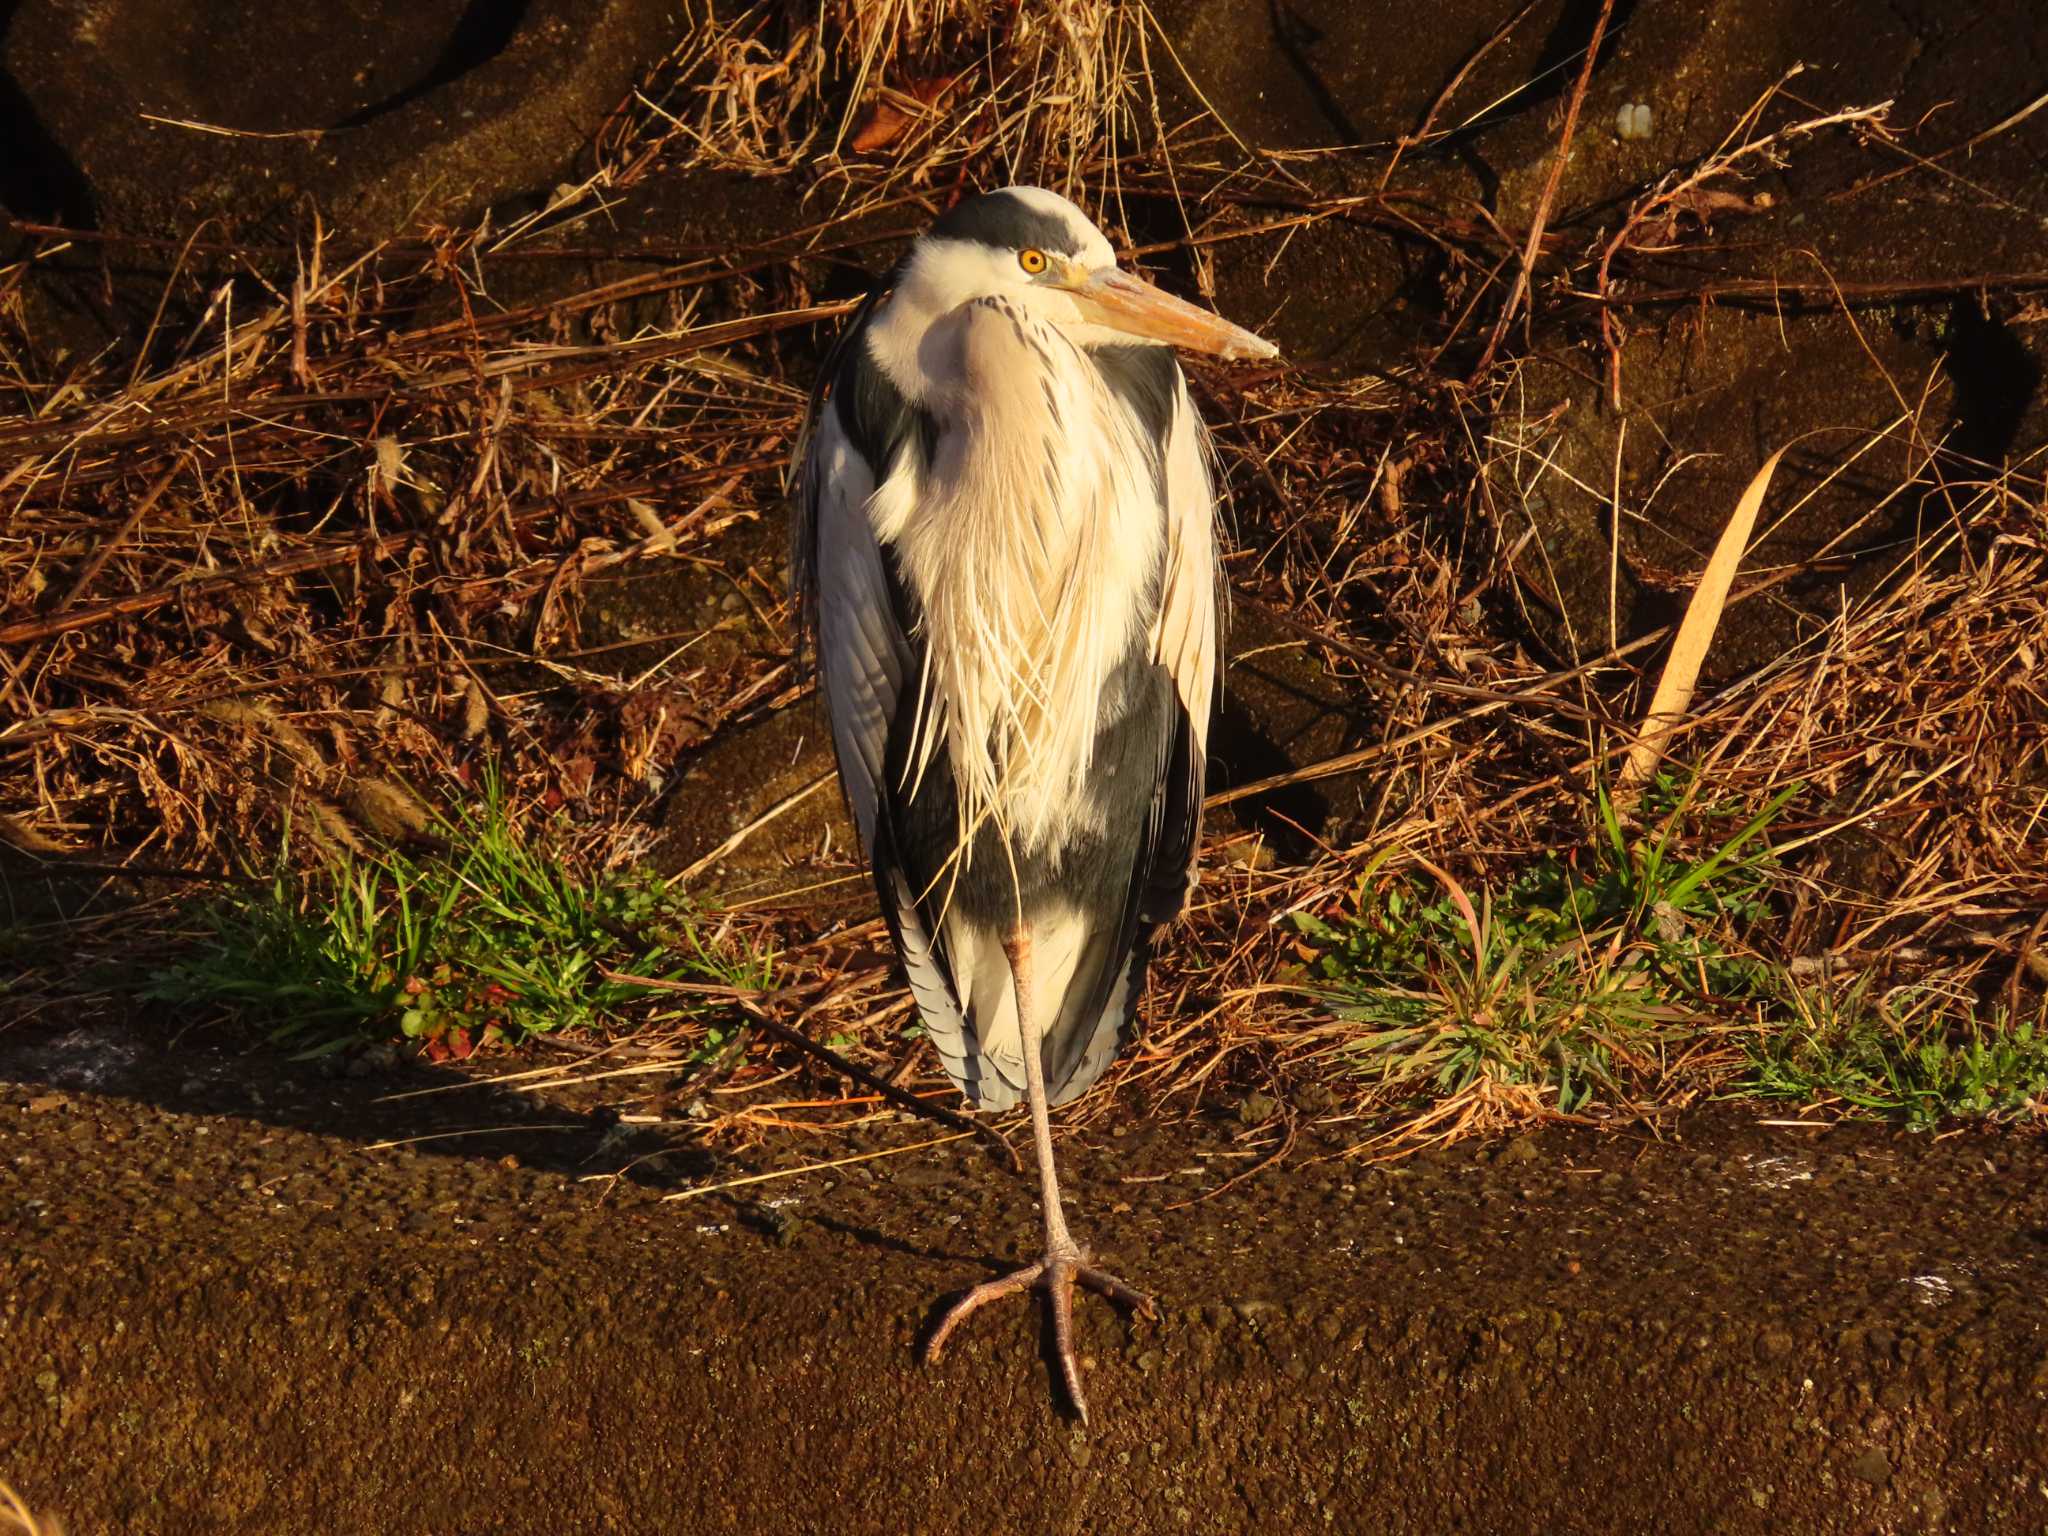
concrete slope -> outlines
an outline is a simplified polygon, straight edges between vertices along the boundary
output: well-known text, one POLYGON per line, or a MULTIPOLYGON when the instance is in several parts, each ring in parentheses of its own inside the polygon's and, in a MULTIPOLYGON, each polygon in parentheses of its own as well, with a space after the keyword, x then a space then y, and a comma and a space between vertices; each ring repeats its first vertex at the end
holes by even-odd
MULTIPOLYGON (((1033 1233, 1030 1188, 963 1141, 679 1203, 659 1197, 691 1182, 686 1158, 625 1137, 600 1110, 474 1090, 391 1100, 431 1079, 325 1079, 263 1061, 157 1056, 103 1032, 0 1045, 0 1473, 79 1533, 849 1532, 2038 1532, 2048 1528, 2048 1151, 2039 1139, 1765 1128, 1755 1107, 1726 1108, 1647 1134, 1559 1132, 1369 1169, 1305 1132, 1288 1163, 1189 1206, 1253 1163, 1234 1122, 1156 1127, 1113 1115, 1066 1136, 1077 1226, 1126 1277, 1160 1294, 1163 1317, 1135 1325, 1090 1299, 1079 1318, 1095 1422, 1084 1432, 1051 1406, 1037 1309, 1020 1303, 979 1317, 936 1370, 912 1358, 934 1300, 1022 1254, 1033 1233)), ((765 1151, 716 1175, 931 1140, 935 1127, 893 1124, 852 1147, 838 1138, 765 1151)))

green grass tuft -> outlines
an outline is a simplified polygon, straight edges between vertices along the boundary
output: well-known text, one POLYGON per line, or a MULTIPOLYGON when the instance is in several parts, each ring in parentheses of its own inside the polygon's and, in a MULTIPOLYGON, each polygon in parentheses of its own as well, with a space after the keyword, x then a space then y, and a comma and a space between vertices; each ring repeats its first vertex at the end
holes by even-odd
POLYGON ((1735 1087, 1756 1096, 1809 1102, 1828 1098, 1900 1118, 1913 1128, 1930 1129, 1949 1119, 2009 1120, 2039 1116, 2048 1105, 2048 1020, 2014 1018, 2003 1005, 1981 1011, 1974 995, 1945 988, 1908 986, 1879 990, 1866 975, 1841 988, 1788 983, 1783 999, 1789 1017, 1751 1042, 1751 1067, 1735 1087))
POLYGON ((172 1004, 210 1006, 262 1023, 276 1039, 318 1054, 366 1039, 397 1034, 416 1040, 435 1058, 533 1034, 600 1025, 649 990, 603 979, 603 969, 754 988, 768 985, 771 961, 714 939, 677 884, 653 874, 580 870, 546 839, 521 830, 495 778, 488 778, 480 805, 460 809, 439 827, 448 851, 415 859, 396 852, 336 855, 311 874, 296 872, 282 855, 268 882, 201 910, 206 938, 189 953, 149 978, 143 995, 172 1004))
POLYGON ((1767 937, 1782 876, 1765 835, 1796 786, 1752 814, 1731 805, 1702 805, 1668 777, 1645 798, 1651 829, 1631 836, 1603 792, 1590 842, 1566 854, 1543 857, 1506 885, 1469 894, 1448 875, 1382 877, 1388 850, 1358 880, 1347 910, 1333 917, 1293 915, 1310 948, 1310 982, 1355 1030, 1336 1049, 1360 1073, 1418 1100, 1510 1100, 1514 1109, 1574 1112, 1656 1088, 1682 1056, 1720 1053, 1719 1079, 1731 1094, 1851 1106, 1927 1128, 1953 1118, 2012 1119, 2048 1111, 2048 1017, 2019 1018, 1956 985, 1803 982, 1771 955, 1767 937))
POLYGON ((1381 858, 1357 882, 1349 911, 1331 920, 1296 913, 1294 922, 1314 948, 1311 977, 1338 1015, 1360 1027, 1340 1048, 1355 1070, 1387 1085, 1439 1097, 1502 1092, 1570 1114, 1600 1099, 1626 1101, 1632 1084, 1660 1076, 1669 1050, 1692 1045, 1766 990, 1768 969, 1739 941, 1739 930, 1764 915, 1774 864, 1764 834, 1793 792, 1787 790, 1745 821, 1729 808, 1692 806, 1665 780, 1646 804, 1664 811, 1654 830, 1631 837, 1603 792, 1594 838, 1569 854, 1545 856, 1505 886, 1472 896, 1447 874, 1380 879, 1381 858), (1701 829, 1719 829, 1698 853, 1701 829))

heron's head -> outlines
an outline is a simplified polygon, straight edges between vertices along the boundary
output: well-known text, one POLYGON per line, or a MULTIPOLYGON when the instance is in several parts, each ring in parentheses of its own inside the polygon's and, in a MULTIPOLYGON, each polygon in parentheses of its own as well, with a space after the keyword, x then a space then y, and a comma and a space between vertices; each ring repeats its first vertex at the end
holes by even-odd
POLYGON ((1004 296, 1060 330, 1079 346, 1152 342, 1233 359, 1272 357, 1278 351, 1271 343, 1205 310, 1182 301, 1119 269, 1107 238, 1067 199, 1037 187, 1009 187, 972 198, 954 207, 914 243, 898 276, 897 291, 932 318, 980 298, 1004 296))

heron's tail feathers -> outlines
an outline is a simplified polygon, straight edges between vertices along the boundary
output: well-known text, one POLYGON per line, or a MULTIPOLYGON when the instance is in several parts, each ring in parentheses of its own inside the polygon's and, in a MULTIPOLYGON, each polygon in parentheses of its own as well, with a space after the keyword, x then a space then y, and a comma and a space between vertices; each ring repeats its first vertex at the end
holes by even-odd
MULTIPOLYGON (((1030 921, 1033 988, 1041 1015, 1043 1066, 1051 1102, 1057 1105, 1078 1097, 1100 1078, 1131 1031, 1151 945, 1145 935, 1127 946, 1117 926, 1074 911, 1037 913, 1030 921)), ((944 925, 947 952, 965 1028, 953 1033, 927 1014, 925 1022, 950 1076, 977 1107, 1000 1112, 1024 1100, 1026 1079, 1015 989, 1001 932, 954 915, 944 925)))

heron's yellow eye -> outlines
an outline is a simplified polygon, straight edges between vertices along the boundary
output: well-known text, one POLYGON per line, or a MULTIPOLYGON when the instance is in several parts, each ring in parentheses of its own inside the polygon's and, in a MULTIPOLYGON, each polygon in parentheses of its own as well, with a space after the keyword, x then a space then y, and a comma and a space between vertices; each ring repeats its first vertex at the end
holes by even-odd
POLYGON ((1042 251, 1032 248, 1020 251, 1018 259, 1021 267, 1028 274, 1035 276, 1045 271, 1049 260, 1042 251))

